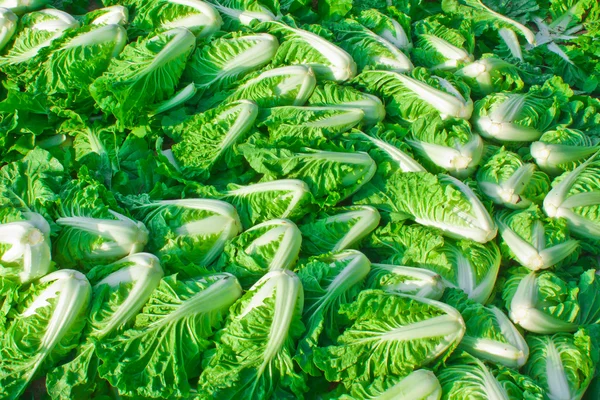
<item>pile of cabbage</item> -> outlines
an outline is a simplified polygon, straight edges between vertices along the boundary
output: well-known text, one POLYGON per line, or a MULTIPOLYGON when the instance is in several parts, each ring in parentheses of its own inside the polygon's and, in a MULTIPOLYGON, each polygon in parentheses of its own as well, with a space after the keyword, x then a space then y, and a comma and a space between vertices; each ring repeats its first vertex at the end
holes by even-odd
POLYGON ((0 377, 0 398, 105 399, 486 399, 571 400, 600 398, 600 275, 600 39, 600 4, 594 0, 501 1, 489 0, 323 0, 105 0, 103 5, 75 0, 0 0, 0 377))

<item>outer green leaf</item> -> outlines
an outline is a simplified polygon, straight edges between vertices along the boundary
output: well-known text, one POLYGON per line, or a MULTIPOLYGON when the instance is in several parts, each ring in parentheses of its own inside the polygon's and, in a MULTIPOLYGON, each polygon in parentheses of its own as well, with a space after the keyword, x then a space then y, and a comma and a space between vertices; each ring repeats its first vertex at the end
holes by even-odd
POLYGON ((357 64, 359 71, 367 69, 389 70, 399 72, 410 72, 414 67, 410 59, 403 52, 390 42, 367 28, 356 21, 348 19, 343 21, 332 24, 332 28, 335 34, 336 42, 353 57, 357 64))
MULTIPOLYGON (((387 177, 391 176, 395 171, 410 172, 426 172, 425 168, 418 163, 413 157, 411 147, 407 145, 403 139, 407 132, 398 125, 387 126, 379 125, 365 132, 358 131, 354 130, 347 134, 343 135, 342 140, 343 146, 354 151, 363 151, 368 153, 374 160, 378 167, 376 176, 387 177)), ((368 183, 366 187, 371 186, 368 183)))
POLYGON ((396 10, 393 16, 383 13, 375 9, 361 11, 358 15, 358 21, 363 25, 375 33, 393 44, 401 50, 408 51, 412 46, 410 35, 411 31, 410 18, 406 15, 401 13, 396 10))
POLYGON ((294 358, 305 372, 314 376, 321 375, 315 364, 315 351, 320 347, 333 344, 344 325, 344 320, 338 315, 338 311, 341 306, 350 303, 355 300, 362 288, 364 280, 370 270, 370 261, 361 253, 354 250, 348 250, 337 254, 315 257, 300 267, 298 271, 298 276, 302 282, 305 294, 305 305, 303 313, 303 319, 308 329, 305 335, 299 343, 297 352, 294 358))
POLYGON ((309 186, 303 181, 296 179, 282 179, 268 182, 252 184, 247 186, 231 185, 229 190, 224 193, 223 199, 233 204, 238 212, 245 230, 254 225, 271 219, 284 218, 296 221, 309 212, 312 199, 309 186))
POLYGON ((528 331, 543 334, 551 334, 559 332, 573 332, 578 329, 579 315, 581 307, 578 301, 578 292, 577 281, 562 274, 545 271, 540 273, 532 272, 525 268, 521 267, 511 271, 511 275, 504 286, 502 296, 508 310, 511 320, 528 331))
POLYGON ((600 163, 597 153, 572 171, 565 173, 553 181, 553 188, 544 198, 543 209, 550 218, 564 218, 571 232, 579 237, 596 240, 600 238, 600 198, 598 194, 600 187, 600 181, 598 175, 600 168, 600 163))
POLYGON ((29 287, 21 298, 17 307, 13 310, 6 332, 1 336, 0 359, 0 397, 7 399, 18 399, 29 383, 36 377, 41 375, 66 356, 77 346, 85 320, 84 316, 87 311, 90 300, 91 290, 89 282, 82 273, 72 270, 59 270, 44 277, 29 287))
POLYGON ((376 124, 384 119, 385 115, 385 108, 380 99, 372 95, 364 93, 347 86, 342 86, 331 83, 323 86, 318 86, 308 100, 308 104, 314 106, 332 106, 348 108, 354 108, 361 109, 364 114, 364 123, 368 125, 376 124))
POLYGON ((351 320, 352 324, 337 340, 337 344, 315 350, 315 363, 330 381, 342 381, 346 386, 355 381, 371 381, 377 377, 390 374, 402 376, 417 368, 433 363, 437 359, 442 358, 456 346, 461 339, 465 331, 464 323, 459 313, 453 308, 442 303, 427 299, 386 293, 382 291, 372 290, 364 290, 359 296, 357 301, 341 307, 340 312, 351 320))
POLYGON ((281 178, 300 179, 307 182, 314 197, 320 204, 334 205, 347 198, 357 191, 372 178, 376 170, 375 162, 365 153, 359 152, 354 153, 346 152, 314 150, 307 148, 300 152, 293 152, 287 149, 275 148, 264 148, 259 141, 258 145, 247 143, 240 146, 240 150, 250 165, 256 172, 265 174, 265 180, 271 180, 281 178))
POLYGON ((434 69, 454 69, 468 63, 473 61, 473 35, 471 31, 469 22, 465 21, 455 28, 447 26, 450 21, 439 14, 420 21, 415 24, 414 32, 417 39, 412 50, 413 57, 418 65, 434 69))
POLYGON ((48 107, 47 98, 42 94, 35 94, 21 91, 17 83, 13 81, 5 80, 3 85, 8 91, 2 95, 6 96, 0 103, 0 152, 4 164, 21 158, 37 145, 44 148, 44 140, 55 136, 58 123, 62 122, 61 118, 55 114, 51 113, 48 107))
POLYGON ((99 367, 100 375, 105 378, 124 395, 157 398, 172 398, 189 396, 190 392, 189 380, 199 376, 202 353, 212 344, 208 339, 219 328, 227 310, 241 294, 241 288, 236 278, 229 274, 215 274, 180 282, 175 275, 163 279, 140 314, 136 317, 135 324, 132 328, 115 337, 100 343, 98 354, 103 363, 99 367), (165 384, 167 378, 169 383, 165 384))
POLYGON ((324 38, 312 32, 286 25, 282 22, 270 21, 258 25, 255 29, 276 35, 281 43, 273 61, 275 65, 303 64, 312 68, 319 79, 330 80, 342 82, 355 77, 357 65, 348 53, 324 38))
POLYGON ((111 187, 114 174, 121 169, 121 156, 120 148, 121 140, 120 136, 117 132, 116 126, 107 126, 97 123, 98 124, 79 126, 72 131, 70 130, 66 132, 74 136, 73 145, 76 161, 86 166, 95 173, 97 178, 103 182, 109 188, 111 187))
POLYGON ((544 172, 555 175, 559 174, 563 172, 573 170, 600 149, 597 138, 586 135, 583 131, 559 127, 555 130, 548 131, 543 134, 538 141, 531 143, 530 152, 536 163, 544 172))
POLYGON ((484 244, 496 236, 497 228, 486 209, 476 195, 468 186, 454 178, 444 175, 437 176, 424 172, 417 172, 408 174, 398 171, 384 181, 356 196, 355 202, 372 205, 384 211, 390 212, 402 219, 411 219, 420 224, 441 229, 448 237, 470 239, 484 244))
POLYGON ((389 71, 365 71, 355 78, 353 82, 361 89, 381 97, 386 101, 386 111, 390 116, 410 123, 420 117, 430 114, 440 115, 446 117, 470 118, 474 106, 469 96, 469 91, 467 86, 463 84, 456 88, 452 83, 445 79, 430 76, 424 68, 416 68, 411 76, 389 71))
POLYGON ((435 272, 424 268, 420 268, 397 265, 385 264, 372 264, 371 269, 366 286, 372 289, 381 289, 387 292, 396 293, 428 298, 434 300, 439 300, 444 293, 445 287, 441 276, 435 272))
MULTIPOLYGON (((532 45, 536 45, 535 35, 530 29, 509 15, 505 15, 502 13, 510 10, 497 11, 489 7, 481 0, 444 0, 442 3, 442 10, 446 13, 456 14, 463 18, 467 18, 471 19, 474 26, 474 30, 476 34, 482 34, 485 32, 496 31, 503 27, 519 33, 524 36, 528 43, 532 45)), ((517 1, 510 3, 503 3, 503 5, 515 6, 510 11, 517 17, 537 10, 537 4, 524 0, 523 2, 517 1)))
POLYGON ((587 388, 594 374, 595 366, 594 361, 591 356, 592 346, 591 338, 585 330, 579 330, 575 334, 563 333, 542 336, 531 334, 527 336, 527 341, 531 349, 531 356, 523 371, 536 380, 544 388, 551 399, 581 399, 587 388))
POLYGON ((326 147, 330 140, 360 123, 365 114, 358 108, 336 107, 301 107, 287 106, 285 107, 274 107, 265 112, 259 126, 268 131, 270 145, 276 146, 280 145, 290 149, 302 149, 307 146, 320 148, 326 147))
POLYGON ((480 166, 476 176, 478 186, 483 194, 495 203, 513 209, 521 209, 529 207, 533 203, 541 203, 549 189, 550 179, 544 172, 537 171, 534 164, 526 163, 515 153, 500 148, 480 166))
POLYGON ((38 212, 43 215, 48 215, 52 210, 54 204, 57 200, 60 186, 63 180, 64 169, 60 162, 46 151, 38 148, 30 152, 19 161, 8 164, 0 169, 0 198, 17 208, 38 212))
POLYGON ((160 258, 165 270, 173 272, 179 272, 186 276, 194 277, 202 270, 198 268, 208 266, 221 254, 226 243, 241 231, 241 224, 237 213, 234 207, 223 201, 208 199, 189 199, 152 201, 145 197, 132 200, 130 208, 148 227, 150 234, 148 249, 160 258))
POLYGON ((414 152, 428 170, 442 172, 446 171, 455 176, 463 178, 473 173, 480 162, 483 155, 484 146, 483 141, 479 135, 472 133, 469 123, 465 120, 453 118, 444 119, 437 118, 419 118, 412 125, 409 134, 405 140, 413 148, 414 152))
POLYGON ((254 226, 228 242, 225 246, 223 252, 215 265, 216 269, 232 273, 239 279, 242 287, 247 289, 257 282, 264 275, 270 271, 292 269, 298 258, 302 241, 301 232, 293 222, 283 219, 277 219, 264 222, 254 226))
POLYGON ((223 329, 216 335, 216 349, 208 360, 208 364, 200 376, 198 387, 198 399, 232 399, 242 395, 249 399, 280 398, 301 398, 303 393, 307 390, 304 376, 296 371, 292 358, 297 340, 305 329, 300 319, 304 300, 302 285, 297 276, 290 271, 281 270, 269 272, 250 289, 231 309, 231 313, 223 329))
POLYGON ((195 43, 194 35, 188 30, 184 28, 176 28, 149 38, 143 38, 125 47, 119 58, 112 60, 106 72, 92 83, 90 87, 90 92, 100 108, 105 112, 114 114, 121 124, 125 126, 132 126, 141 118, 140 113, 149 110, 151 106, 172 96, 179 81, 188 57, 194 49, 195 43))
POLYGON ((411 266, 428 269, 440 275, 443 279, 445 286, 462 289, 473 301, 485 303, 493 291, 500 266, 501 259, 499 250, 493 242, 485 245, 468 240, 455 241, 450 239, 443 238, 437 231, 419 226, 406 226, 390 224, 375 231, 362 248, 374 261, 411 266))
POLYGON ((559 107, 563 94, 554 86, 556 82, 550 79, 543 87, 534 86, 525 94, 509 93, 494 93, 475 103, 473 115, 473 122, 477 129, 484 137, 500 141, 517 142, 529 142, 539 139, 543 132, 554 127, 559 113, 559 107))
POLYGON ((274 36, 267 34, 246 35, 233 32, 228 35, 219 38, 195 50, 184 71, 183 80, 192 82, 206 94, 229 89, 237 84, 239 80, 249 73, 269 63, 275 54, 279 45, 278 41, 274 36))
POLYGON ((498 92, 521 92, 524 86, 524 83, 516 66, 496 57, 495 55, 487 54, 478 60, 466 65, 455 73, 462 77, 471 88, 474 95, 482 97, 491 93, 498 92))
POLYGON ((375 208, 367 206, 350 206, 348 207, 343 207, 314 215, 310 220, 300 226, 304 239, 302 247, 304 254, 315 255, 331 252, 336 253, 354 246, 379 225, 380 217, 379 213, 375 208))
POLYGON ((221 16, 214 7, 204 1, 196 0, 152 0, 148 1, 135 1, 136 5, 135 13, 130 25, 130 31, 135 35, 146 35, 155 31, 171 29, 179 27, 186 28, 198 37, 209 37, 220 29, 222 23, 221 16))
POLYGON ((359 124, 364 119, 364 112, 358 108, 332 106, 320 107, 315 106, 303 107, 288 106, 284 107, 275 107, 268 110, 259 126, 267 127, 270 142, 274 144, 281 143, 287 147, 318 146, 359 124))
POLYGON ((496 219, 502 239, 501 248, 505 256, 532 270, 546 269, 555 265, 559 266, 572 263, 577 259, 579 252, 579 242, 570 238, 564 221, 547 219, 542 216, 540 210, 536 207, 532 207, 526 210, 513 212, 500 212, 496 214, 496 219))
POLYGON ((70 15, 59 10, 51 9, 32 12, 22 17, 14 41, 6 53, 0 59, 0 69, 4 72, 14 77, 21 73, 25 72, 29 64, 42 49, 50 45, 55 39, 59 38, 69 29, 78 27, 79 23, 70 15))
POLYGON ((230 31, 239 30, 241 26, 250 26, 257 22, 263 22, 276 20, 279 13, 279 7, 281 2, 277 2, 268 0, 208 0, 222 14, 225 19, 225 28, 230 31))
MULTIPOLYGON (((224 93, 225 101, 230 102, 244 99, 254 101, 262 108, 293 105, 298 106, 303 105, 311 95, 316 85, 316 79, 312 68, 302 65, 293 65, 268 70, 248 80, 231 93, 224 93)), ((206 108, 210 108, 217 104, 218 97, 215 99, 211 99, 207 100, 206 108)))
POLYGON ((129 20, 129 9, 122 5, 114 5, 94 10, 87 13, 81 18, 84 25, 105 25, 116 24, 126 26, 129 20))
POLYGON ((512 399, 543 400, 547 398, 542 388, 533 381, 519 374, 514 370, 502 368, 498 369, 488 367, 478 359, 465 354, 455 360, 449 365, 444 366, 437 374, 444 393, 441 399, 448 400, 457 400, 466 398, 481 399, 508 400, 512 399))
POLYGON ((163 130, 177 142, 171 148, 176 164, 187 179, 204 180, 210 177, 211 173, 229 169, 239 165, 241 157, 237 156, 235 149, 238 143, 243 141, 248 131, 252 129, 255 120, 258 114, 258 106, 253 102, 245 100, 240 100, 200 114, 196 114, 183 120, 166 118, 163 121, 163 130))
POLYGON ((99 359, 95 353, 98 341, 110 336, 123 329, 136 315, 144 305, 159 284, 164 274, 157 258, 149 253, 139 253, 132 256, 127 257, 111 265, 98 267, 92 270, 89 275, 95 284, 93 288, 91 309, 88 319, 88 324, 84 332, 85 338, 80 345, 75 356, 71 361, 56 368, 47 375, 46 384, 52 398, 70 399, 91 397, 99 383, 98 369, 99 359))
POLYGON ((510 368, 518 369, 524 365, 529 355, 529 348, 522 335, 503 312, 495 306, 486 307, 469 299, 465 294, 453 289, 449 289, 445 293, 442 301, 456 308, 464 318, 467 330, 460 344, 460 348, 481 359, 500 364, 510 368))
MULTIPOLYGON (((432 372, 424 369, 420 369, 412 372, 406 376, 400 378, 396 377, 384 379, 379 378, 369 385, 365 384, 354 384, 347 393, 343 392, 340 396, 333 396, 332 398, 343 400, 365 399, 398 400, 440 400, 442 395, 442 389, 438 380, 432 372)), ((338 392, 344 387, 338 386, 338 392)))
POLYGON ((54 242, 53 258, 62 267, 76 266, 83 269, 88 269, 94 266, 111 263, 128 255, 141 251, 148 241, 148 231, 142 222, 135 221, 122 213, 114 198, 114 194, 106 189, 103 185, 86 175, 87 171, 82 168, 80 172, 80 179, 69 182, 62 191, 60 208, 56 222, 61 228, 58 236, 54 242))
POLYGON ((39 67, 31 69, 27 72, 35 77, 33 90, 45 93, 51 97, 51 101, 59 106, 64 107, 82 106, 81 102, 91 107, 91 97, 89 93, 89 85, 107 69, 111 60, 121 52, 126 44, 127 38, 127 32, 121 25, 107 25, 86 27, 66 35, 60 40, 55 42, 36 59, 39 63, 39 67))

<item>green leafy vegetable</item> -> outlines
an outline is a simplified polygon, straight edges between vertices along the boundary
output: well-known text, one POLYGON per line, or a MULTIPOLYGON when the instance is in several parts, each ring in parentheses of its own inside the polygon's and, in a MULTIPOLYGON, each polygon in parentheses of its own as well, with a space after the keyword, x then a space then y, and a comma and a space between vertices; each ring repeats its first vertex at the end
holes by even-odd
POLYGON ((342 306, 340 312, 348 318, 352 324, 337 340, 335 345, 317 349, 315 353, 315 363, 330 381, 343 380, 346 386, 353 382, 369 381, 378 376, 387 375, 402 375, 442 358, 459 343, 465 331, 463 319, 455 309, 442 303, 427 299, 387 293, 376 290, 366 290, 361 292, 355 302, 342 306))
POLYGON ((281 43, 273 61, 275 65, 303 64, 311 67, 319 78, 339 82, 345 81, 354 77, 356 73, 357 65, 351 56, 345 51, 313 32, 293 27, 280 22, 268 21, 260 24, 256 29, 270 33, 278 37, 281 43))
POLYGON ((247 230, 227 243, 215 265, 216 269, 232 273, 239 279, 242 287, 249 288, 254 284, 265 274, 269 271, 280 270, 291 270, 298 258, 302 241, 302 235, 297 226, 292 221, 281 219, 275 219, 258 224, 247 230))
POLYGON ((46 383, 50 394, 54 398, 71 398, 88 396, 92 395, 99 379, 98 372, 99 360, 96 354, 97 341, 113 335, 129 324, 144 305, 159 284, 163 274, 158 259, 153 255, 146 253, 138 253, 123 259, 111 265, 98 267, 89 274, 94 284, 92 293, 91 310, 88 319, 88 323, 84 332, 85 341, 77 348, 77 353, 72 360, 56 368, 48 374, 46 383))
POLYGON ((195 47, 195 37, 190 31, 184 28, 175 28, 149 38, 141 38, 125 47, 120 57, 111 61, 106 72, 93 82, 89 88, 92 96, 103 111, 113 114, 123 126, 134 126, 140 117, 139 113, 131 112, 139 109, 148 110, 151 106, 172 96, 185 67, 187 59, 195 47))
POLYGON ((15 32, 17 27, 17 22, 18 18, 11 10, 2 8, 0 11, 0 25, 1 29, 0 38, 0 50, 2 50, 11 39, 15 32))
POLYGON ((438 274, 443 280, 445 286, 462 289, 470 299, 484 304, 492 294, 500 266, 501 259, 499 250, 493 242, 485 245, 468 240, 455 241, 451 239, 443 238, 438 231, 419 226, 405 226, 392 223, 373 232, 368 242, 363 245, 363 250, 375 261, 428 269, 438 274))
POLYGON ((347 249, 357 244, 363 238, 378 226, 380 219, 379 213, 375 208, 367 206, 354 206, 335 209, 330 213, 324 213, 316 216, 314 220, 301 225, 300 229, 304 237, 303 250, 306 254, 315 255, 331 252, 334 253, 347 249))
POLYGON ((457 309, 464 318, 466 325, 466 332, 459 346, 463 350, 478 358, 500 364, 510 368, 518 369, 525 364, 529 356, 529 348, 522 335, 503 312, 499 308, 492 306, 487 307, 468 299, 466 295, 454 289, 448 289, 443 297, 443 301, 457 309))
POLYGON ((600 239, 600 228, 598 218, 598 211, 600 204, 597 197, 598 185, 598 158, 596 154, 571 172, 566 172, 554 180, 552 190, 549 191, 544 199, 543 208, 547 215, 552 218, 561 218, 565 219, 570 230, 576 235, 585 238, 600 239))
POLYGON ((499 368, 490 368, 477 358, 467 355, 461 355, 437 374, 444 394, 442 398, 450 400, 461 399, 465 396, 471 396, 507 400, 514 398, 540 399, 546 399, 543 389, 527 377, 520 374, 513 369, 499 368))
POLYGON ((409 72, 414 68, 410 59, 399 49, 386 39, 373 32, 359 23, 353 20, 346 20, 341 23, 338 22, 334 24, 333 29, 336 38, 336 42, 353 57, 356 62, 359 71, 367 69, 389 70, 399 72, 409 72))
POLYGON ((279 43, 274 36, 262 33, 251 35, 240 35, 234 33, 217 39, 195 50, 186 66, 182 80, 193 82, 197 88, 202 90, 206 93, 213 93, 228 89, 235 85, 239 79, 251 72, 269 63, 276 53, 279 43))
POLYGON ((10 76, 17 77, 26 70, 32 60, 34 60, 41 50, 51 45, 53 41, 59 38, 69 29, 78 27, 79 23, 70 15, 59 10, 50 9, 29 13, 22 17, 19 23, 19 28, 11 45, 5 49, 6 51, 0 58, 0 70, 10 76))
POLYGON ((452 177, 444 175, 437 176, 424 172, 417 172, 409 174, 396 172, 379 187, 370 188, 357 196, 358 203, 372 205, 384 211, 392 213, 393 217, 400 219, 410 219, 422 225, 438 228, 450 237, 470 239, 484 244, 496 237, 497 229, 487 210, 473 191, 467 185, 452 177))
POLYGON ((233 206, 225 202, 211 199, 189 199, 153 201, 144 197, 139 199, 132 199, 131 204, 133 211, 148 228, 149 235, 148 249, 159 257, 164 268, 170 272, 180 272, 185 276, 194 277, 201 271, 200 267, 208 266, 217 258, 223 250, 227 241, 231 239, 241 231, 241 224, 237 213, 233 206))
POLYGON ((176 142, 171 148, 175 163, 186 178, 204 180, 214 172, 234 167, 240 163, 240 156, 236 157, 235 149, 252 127, 258 114, 258 106, 253 102, 245 100, 240 100, 200 114, 182 118, 172 118, 166 117, 163 122, 166 133, 173 138, 176 142))
POLYGON ((556 128, 558 129, 545 132, 538 141, 531 143, 530 152, 536 163, 545 173, 556 175, 566 171, 570 171, 574 169, 599 150, 597 138, 586 135, 584 132, 578 130, 565 128, 556 128))
POLYGON ((91 296, 91 287, 85 276, 77 271, 64 269, 49 274, 30 285, 21 298, 18 305, 9 316, 9 321, 1 337, 0 366, 0 395, 7 399, 18 399, 29 383, 36 377, 43 374, 67 356, 78 344, 91 296))
POLYGON ((301 317, 304 300, 302 285, 297 276, 290 271, 281 270, 269 272, 260 280, 233 305, 224 327, 216 336, 216 349, 210 354, 206 368, 202 372, 199 379, 199 399, 215 398, 231 399, 242 394, 252 399, 267 398, 272 396, 299 397, 306 391, 305 377, 295 370, 292 359, 297 341, 304 330, 301 317))
POLYGON ((300 341, 295 359, 303 370, 312 375, 321 375, 315 363, 315 352, 320 347, 333 344, 344 325, 344 319, 339 316, 337 312, 340 306, 350 303, 355 300, 362 288, 362 284, 370 269, 370 261, 361 253, 354 250, 348 250, 329 256, 321 256, 312 258, 298 269, 298 275, 304 288, 305 296, 305 305, 303 315, 303 319, 307 327, 307 332, 300 341))
MULTIPOLYGON (((316 85, 316 79, 312 68, 304 65, 294 65, 267 70, 248 80, 231 93, 224 96, 226 102, 230 102, 244 99, 256 102, 261 108, 265 108, 290 105, 299 106, 303 105, 311 95, 316 85)), ((206 106, 213 106, 213 100, 206 106)))
POLYGON ((47 221, 39 214, 32 212, 26 212, 20 213, 16 210, 12 212, 7 210, 7 214, 0 217, 0 275, 18 278, 21 282, 25 283, 37 278, 40 278, 50 272, 51 264, 51 250, 50 227, 47 221))
POLYGON ((303 181, 296 179, 282 179, 245 186, 232 186, 231 190, 224 193, 223 199, 233 204, 239 213, 244 228, 248 228, 256 224, 277 218, 285 218, 296 221, 308 212, 307 208, 313 202, 309 186, 303 181))
POLYGON ((579 247, 578 241, 571 239, 563 221, 557 220, 549 220, 543 217, 538 207, 533 207, 526 210, 511 212, 499 212, 496 218, 503 243, 501 247, 504 257, 512 259, 532 270, 546 269, 556 265, 558 266, 571 263, 577 259, 579 247))
POLYGON ((432 114, 439 115, 443 118, 447 117, 470 118, 473 111, 473 104, 465 84, 458 88, 446 79, 432 76, 422 68, 416 68, 411 76, 389 71, 365 71, 355 78, 353 82, 361 89, 381 97, 386 101, 386 110, 389 115, 408 122, 412 122, 421 116, 432 114))
POLYGON ((545 334, 552 334, 560 332, 575 332, 579 325, 593 324, 598 323, 600 315, 597 308, 599 283, 593 270, 584 271, 579 276, 557 271, 530 272, 524 266, 513 270, 505 285, 502 295, 512 321, 530 332, 545 334))
POLYGON ((372 178, 375 173, 376 165, 367 153, 359 152, 344 152, 317 150, 308 148, 301 152, 294 152, 281 148, 269 148, 248 143, 239 147, 242 153, 252 168, 257 172, 265 175, 266 180, 285 178, 292 179, 300 179, 307 182, 315 199, 323 204, 334 205, 347 198, 356 192, 372 178))
POLYGON ((465 177, 473 173, 480 162, 483 155, 484 146, 483 141, 479 135, 472 133, 470 126, 465 120, 452 118, 445 119, 437 118, 424 118, 416 120, 411 127, 410 132, 405 141, 413 148, 414 152, 425 167, 432 171, 448 172, 457 177, 465 177))
POLYGON ((524 372, 537 380, 546 391, 550 398, 581 398, 589 385, 595 369, 595 362, 592 356, 592 344, 591 339, 585 330, 579 330, 575 334, 563 333, 542 336, 532 334, 527 336, 527 341, 531 349, 531 356, 524 368, 524 372))
POLYGON ((371 271, 368 277, 366 286, 373 289, 381 289, 388 292, 411 295, 417 297, 423 297, 435 300, 439 300, 442 296, 445 289, 443 282, 442 277, 434 271, 423 268, 386 264, 379 264, 375 263, 371 265, 371 271))
POLYGON ((181 281, 174 274, 162 280, 142 310, 136 317, 134 325, 120 334, 102 342, 96 352, 102 361, 98 369, 100 376, 106 379, 122 393, 130 396, 163 397, 184 397, 190 394, 190 380, 199 375, 202 355, 211 343, 208 339, 220 327, 229 307, 240 297, 242 291, 236 278, 229 274, 214 274, 181 281), (172 385, 163 385, 162 381, 167 375, 171 381, 172 385))
POLYGON ((550 179, 545 173, 536 170, 535 164, 526 163, 515 153, 500 148, 482 164, 476 175, 478 186, 483 194, 495 203, 513 209, 525 209, 534 203, 541 203, 550 187, 550 179))
POLYGON ((132 20, 130 30, 135 35, 152 33, 154 31, 166 30, 180 27, 189 29, 192 33, 198 37, 209 37, 221 28, 222 23, 221 16, 213 6, 201 0, 153 0, 149 1, 135 1, 136 5, 136 11, 132 20))
POLYGON ((363 123, 370 125, 375 124, 382 121, 385 116, 385 108, 380 99, 375 96, 369 94, 363 93, 348 86, 341 86, 333 84, 326 84, 323 86, 318 86, 314 91, 308 100, 308 104, 312 106, 334 106, 340 108, 349 108, 362 110, 364 114, 363 123))

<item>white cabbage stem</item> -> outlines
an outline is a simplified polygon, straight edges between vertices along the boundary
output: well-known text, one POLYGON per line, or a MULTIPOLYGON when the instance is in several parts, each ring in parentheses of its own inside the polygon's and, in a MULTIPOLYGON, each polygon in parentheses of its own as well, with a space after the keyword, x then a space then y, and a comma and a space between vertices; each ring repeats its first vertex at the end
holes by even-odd
POLYGON ((94 337, 101 338, 114 331, 133 319, 144 305, 154 290, 159 284, 164 274, 163 270, 157 257, 148 253, 139 253, 126 257, 113 265, 117 266, 122 265, 123 267, 117 270, 103 279, 94 286, 95 290, 105 284, 116 289, 122 284, 134 283, 127 295, 116 310, 105 323, 101 330, 93 333, 94 337))
POLYGON ((437 378, 433 372, 421 369, 413 372, 403 378, 396 384, 381 394, 377 396, 377 400, 411 400, 415 399, 432 400, 440 399, 442 395, 442 388, 437 378))
POLYGON ((314 324, 313 318, 316 318, 320 311, 328 308, 338 299, 352 287, 361 282, 369 274, 371 264, 365 255, 358 251, 354 250, 349 250, 336 254, 330 258, 332 267, 337 262, 342 262, 346 261, 347 263, 342 270, 329 284, 326 289, 326 293, 316 302, 304 310, 304 314, 309 316, 309 325, 314 324))
POLYGON ((288 218, 304 196, 311 192, 307 184, 303 180, 289 179, 284 179, 261 183, 258 183, 237 189, 226 192, 225 197, 234 197, 238 196, 243 197, 268 192, 276 192, 283 193, 277 198, 281 199, 284 198, 289 200, 288 206, 281 216, 283 218, 288 218))
POLYGON ((51 264, 51 254, 50 227, 46 220, 39 214, 31 212, 26 212, 22 214, 27 220, 3 224, 0 224, 0 243, 10 244, 10 248, 0 257, 0 261, 7 263, 20 262, 20 267, 19 277, 22 284, 44 275, 49 272, 51 264))
POLYGON ((169 21, 162 25, 163 28, 168 29, 180 27, 186 28, 195 33, 199 38, 208 37, 218 31, 221 27, 223 22, 219 13, 213 6, 203 1, 195 0, 167 0, 171 3, 182 5, 191 8, 193 11, 184 15, 180 18, 169 21))
POLYGON ((269 270, 279 270, 290 269, 296 261, 300 251, 302 240, 302 236, 300 230, 292 221, 285 219, 275 219, 254 226, 245 232, 248 233, 268 227, 270 229, 250 243, 244 251, 247 254, 255 254, 260 247, 271 245, 273 243, 279 242, 279 245, 269 264, 269 270))
POLYGON ((0 50, 2 50, 11 39, 16 31, 18 19, 16 15, 11 11, 4 8, 0 8, 0 50))
POLYGON ((91 22, 91 25, 107 25, 116 24, 124 26, 127 25, 129 18, 129 13, 127 8, 121 5, 115 5, 109 7, 103 8, 104 14, 103 14, 96 18, 91 22))
POLYGON ((544 313, 536 308, 537 304, 537 277, 535 272, 531 272, 520 281, 516 291, 511 301, 510 310, 510 317, 512 321, 527 330, 535 333, 544 334, 551 334, 559 332, 573 332, 578 328, 577 324, 563 321, 550 315, 544 313))
POLYGON ((372 264, 372 270, 375 272, 384 270, 391 274, 403 277, 402 282, 394 284, 389 284, 382 287, 385 291, 390 292, 409 294, 419 297, 425 297, 435 300, 439 300, 443 294, 445 287, 443 280, 440 275, 428 269, 404 266, 384 264, 372 264))
POLYGON ((148 240, 148 230, 142 222, 138 222, 116 212, 108 210, 116 219, 112 220, 86 217, 67 217, 59 218, 56 223, 63 226, 81 230, 100 237, 107 240, 100 247, 92 249, 91 253, 86 255, 89 259, 93 259, 111 257, 122 257, 139 252, 143 249, 148 240))

